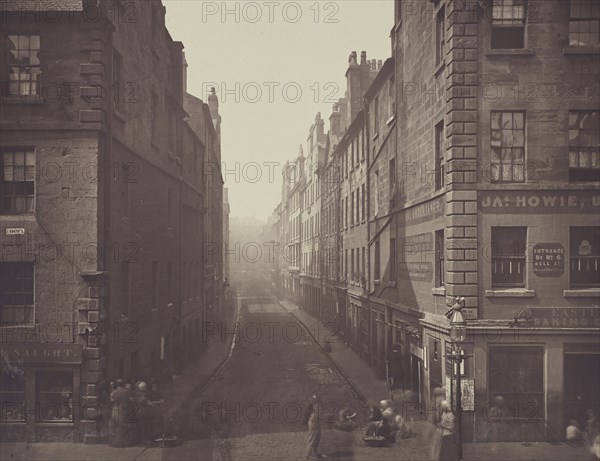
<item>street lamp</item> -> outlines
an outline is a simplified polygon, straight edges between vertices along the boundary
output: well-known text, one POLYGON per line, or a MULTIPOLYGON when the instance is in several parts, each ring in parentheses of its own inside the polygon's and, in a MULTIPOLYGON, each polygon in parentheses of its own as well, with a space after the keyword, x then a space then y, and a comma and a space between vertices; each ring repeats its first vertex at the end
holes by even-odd
POLYGON ((462 353, 461 344, 465 342, 467 330, 466 321, 461 311, 466 301, 464 297, 456 297, 454 303, 450 310, 446 313, 446 317, 450 319, 450 335, 454 351, 446 357, 453 359, 453 364, 456 363, 456 403, 457 453, 459 461, 463 459, 462 434, 462 398, 461 375, 461 367, 462 361, 467 359, 469 356, 462 353))

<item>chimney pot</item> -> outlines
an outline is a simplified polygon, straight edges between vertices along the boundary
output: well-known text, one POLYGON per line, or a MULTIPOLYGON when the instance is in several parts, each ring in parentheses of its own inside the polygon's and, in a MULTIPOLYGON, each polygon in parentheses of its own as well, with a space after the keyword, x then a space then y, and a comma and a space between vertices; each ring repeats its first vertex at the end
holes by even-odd
POLYGON ((361 54, 361 65, 365 65, 366 63, 366 59, 367 55, 366 51, 362 51, 361 54))
POLYGON ((357 64, 357 55, 356 51, 352 51, 349 57, 349 63, 350 65, 357 64))

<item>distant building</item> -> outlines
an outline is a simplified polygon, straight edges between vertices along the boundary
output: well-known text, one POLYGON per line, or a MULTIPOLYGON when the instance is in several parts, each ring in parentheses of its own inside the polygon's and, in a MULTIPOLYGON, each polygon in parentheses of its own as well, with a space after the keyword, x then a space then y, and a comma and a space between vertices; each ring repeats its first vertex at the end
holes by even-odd
POLYGON ((317 313, 321 304, 321 295, 322 291, 321 280, 321 253, 322 247, 320 235, 321 203, 321 183, 317 175, 317 171, 324 158, 325 141, 324 122, 319 112, 315 118, 315 122, 310 128, 307 140, 307 154, 304 163, 304 180, 303 187, 300 191, 303 197, 302 201, 301 222, 301 233, 302 237, 300 248, 301 255, 300 276, 300 287, 303 305, 312 313, 317 313))

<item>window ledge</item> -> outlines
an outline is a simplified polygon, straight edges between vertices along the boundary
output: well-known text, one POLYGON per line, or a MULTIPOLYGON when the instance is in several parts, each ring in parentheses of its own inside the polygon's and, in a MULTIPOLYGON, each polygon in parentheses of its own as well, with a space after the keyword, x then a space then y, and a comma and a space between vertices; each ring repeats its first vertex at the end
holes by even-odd
POLYGON ((563 291, 563 297, 584 298, 600 298, 600 288, 591 288, 587 289, 571 289, 563 291))
POLYGON ((2 96, 2 103, 11 104, 29 104, 40 105, 45 104, 46 101, 39 95, 11 95, 7 96, 2 96))
POLYGON ((535 55, 535 51, 531 49, 527 49, 523 48, 524 49, 490 49, 485 51, 485 56, 494 56, 513 55, 517 55, 530 56, 535 55))
POLYGON ((439 287, 435 287, 431 289, 432 295, 435 296, 444 296, 446 295, 446 291, 445 287, 441 286, 439 287))
POLYGON ((600 47, 590 46, 571 46, 573 45, 563 48, 563 55, 581 55, 600 54, 600 47))
POLYGON ((442 60, 442 61, 438 63, 434 72, 434 76, 436 76, 436 77, 441 74, 446 65, 445 60, 442 60))
POLYGON ((508 298, 512 297, 517 298, 532 298, 536 296, 535 290, 531 290, 523 289, 517 288, 519 289, 503 289, 485 290, 485 296, 488 298, 508 298))
MULTIPOLYGON (((35 212, 19 213, 9 213, 0 211, 0 217, 2 217, 3 222, 8 222, 31 221, 35 221, 37 220, 35 212)), ((12 234, 15 235, 23 235, 21 234, 12 234)))

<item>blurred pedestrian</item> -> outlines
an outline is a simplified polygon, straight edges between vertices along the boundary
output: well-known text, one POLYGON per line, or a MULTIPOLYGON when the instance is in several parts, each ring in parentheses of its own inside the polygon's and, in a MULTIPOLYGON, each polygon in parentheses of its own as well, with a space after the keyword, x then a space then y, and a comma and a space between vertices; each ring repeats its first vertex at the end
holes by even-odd
POLYGON ((147 397, 147 384, 142 381, 136 383, 136 386, 133 393, 133 400, 138 419, 137 430, 134 437, 135 441, 147 442, 150 438, 150 403, 147 397))
POLYGON ((327 456, 318 453, 318 449, 321 439, 321 404, 315 392, 310 400, 307 410, 308 421, 307 458, 312 460, 317 459, 324 458, 327 456))
POLYGON ((455 442, 456 420, 455 415, 451 412, 451 407, 448 401, 444 400, 440 402, 441 415, 439 425, 442 432, 440 455, 439 460, 442 461, 457 461, 458 455, 457 450, 457 446, 455 442))
POLYGON ((110 446, 117 447, 124 447, 128 445, 128 411, 131 411, 130 405, 132 393, 130 388, 127 388, 123 380, 117 379, 114 384, 115 388, 111 393, 110 400, 112 404, 111 414, 109 422, 109 440, 110 446))

